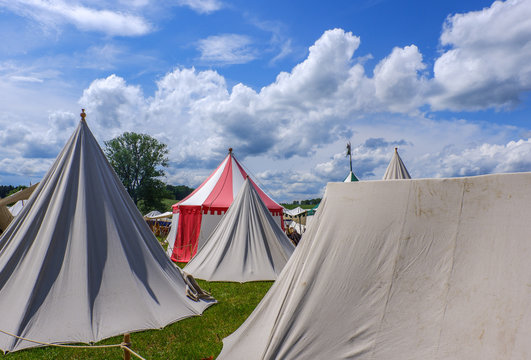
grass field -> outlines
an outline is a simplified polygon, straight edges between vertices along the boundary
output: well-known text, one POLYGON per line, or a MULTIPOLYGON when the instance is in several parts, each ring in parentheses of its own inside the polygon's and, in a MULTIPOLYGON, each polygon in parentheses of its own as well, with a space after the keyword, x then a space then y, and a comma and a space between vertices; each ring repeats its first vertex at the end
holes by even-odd
POLYGON ((311 205, 307 205, 289 204, 280 204, 285 208, 290 210, 295 208, 297 207, 301 207, 303 209, 311 209, 315 207, 316 206, 315 204, 311 205))
MULTIPOLYGON (((131 334, 132 349, 146 359, 183 359, 198 360, 212 356, 216 357, 222 349, 222 339, 236 330, 250 314, 274 282, 254 282, 241 284, 237 283, 209 282, 198 280, 201 287, 211 293, 220 302, 205 310, 203 315, 182 320, 168 326, 161 330, 151 330, 131 334)), ((123 352, 119 348, 105 349, 67 349, 51 347, 30 349, 8 354, 0 357, 7 360, 51 359, 123 359, 123 352)), ((119 344, 122 340, 121 336, 102 341, 97 344, 119 344)))

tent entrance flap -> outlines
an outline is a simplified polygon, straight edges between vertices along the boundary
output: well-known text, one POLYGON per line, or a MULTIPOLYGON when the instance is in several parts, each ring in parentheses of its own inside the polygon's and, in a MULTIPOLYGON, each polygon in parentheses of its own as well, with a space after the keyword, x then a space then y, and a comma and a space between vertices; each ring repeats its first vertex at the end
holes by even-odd
POLYGON ((178 211, 179 211, 178 229, 171 259, 177 262, 188 262, 197 251, 198 245, 198 240, 201 228, 202 212, 201 206, 181 206, 178 211))

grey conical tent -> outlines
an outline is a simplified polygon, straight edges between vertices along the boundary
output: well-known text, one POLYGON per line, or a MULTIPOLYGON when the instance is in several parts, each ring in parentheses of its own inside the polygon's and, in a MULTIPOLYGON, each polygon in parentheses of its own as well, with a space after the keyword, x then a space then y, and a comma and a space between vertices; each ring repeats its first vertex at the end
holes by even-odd
POLYGON ((383 177, 383 180, 400 179, 412 179, 408 171, 398 153, 397 148, 396 149, 383 177))
MULTIPOLYGON (((183 318, 201 314, 214 300, 194 301, 186 296, 188 285, 180 270, 175 267, 166 256, 111 167, 83 119, 27 204, 0 238, 0 329, 26 338, 48 343, 93 342, 126 332, 162 327, 183 318)), ((0 348, 4 351, 14 351, 38 345, 0 333, 0 348)))
POLYGON ((255 189, 247 178, 238 194, 226 213, 204 245, 183 270, 198 278, 213 281, 227 281, 242 282, 266 280, 275 280, 294 251, 294 246, 284 233, 272 216, 255 189))
POLYGON ((462 360, 529 359, 531 352, 529 337, 531 333, 531 221, 531 172, 448 179, 427 179, 404 181, 367 181, 348 184, 329 183, 317 214, 305 233, 305 237, 272 287, 250 316, 236 332, 224 340, 224 347, 218 358, 234 360, 305 359, 407 360, 414 359, 462 360))

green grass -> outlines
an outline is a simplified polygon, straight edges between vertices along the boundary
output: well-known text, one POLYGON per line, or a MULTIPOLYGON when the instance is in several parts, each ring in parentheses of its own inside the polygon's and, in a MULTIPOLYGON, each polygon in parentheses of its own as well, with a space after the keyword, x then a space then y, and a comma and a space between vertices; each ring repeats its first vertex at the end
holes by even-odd
MULTIPOLYGON (((216 357, 222 349, 222 339, 236 330, 250 314, 274 282, 253 282, 241 284, 237 283, 209 282, 198 280, 201 287, 211 293, 220 302, 205 310, 203 315, 185 319, 170 325, 161 330, 150 330, 131 334, 132 349, 147 359, 183 359, 198 360, 212 356, 216 357)), ((67 349, 51 347, 30 349, 8 354, 0 357, 7 360, 50 359, 121 359, 123 352, 119 349, 67 349)), ((97 344, 119 344, 122 340, 121 336, 105 340, 97 344)))
POLYGON ((297 207, 301 207, 303 209, 311 209, 315 207, 316 206, 315 204, 311 205, 307 205, 291 204, 280 204, 284 207, 291 210, 297 207))

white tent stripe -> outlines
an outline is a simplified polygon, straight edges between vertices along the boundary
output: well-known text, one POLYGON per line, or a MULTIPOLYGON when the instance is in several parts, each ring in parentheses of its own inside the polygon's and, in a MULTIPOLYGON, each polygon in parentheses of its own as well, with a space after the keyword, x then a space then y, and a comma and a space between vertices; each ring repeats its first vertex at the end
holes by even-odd
POLYGON ((232 174, 233 184, 232 182, 233 188, 233 200, 239 192, 245 180, 238 166, 234 157, 232 157, 232 174))
POLYGON ((215 172, 208 182, 207 182, 191 197, 185 201, 178 205, 191 206, 201 206, 206 200, 213 190, 220 178, 226 166, 228 161, 232 157, 228 156, 223 162, 221 166, 215 172))

